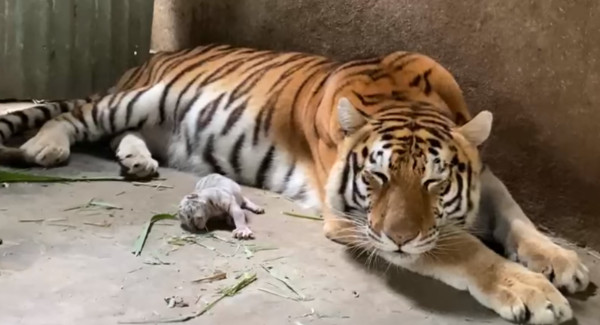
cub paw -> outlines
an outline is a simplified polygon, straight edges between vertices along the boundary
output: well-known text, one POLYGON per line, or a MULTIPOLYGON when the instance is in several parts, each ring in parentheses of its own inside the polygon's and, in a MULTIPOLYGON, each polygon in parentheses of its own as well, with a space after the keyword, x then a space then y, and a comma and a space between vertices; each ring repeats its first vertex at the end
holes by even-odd
POLYGON ((252 230, 247 227, 243 227, 245 228, 236 228, 232 233, 233 237, 237 239, 253 239, 254 237, 252 230))
POLYGON ((504 270, 497 273, 497 282, 487 284, 491 292, 487 294, 484 293, 484 300, 487 300, 487 305, 494 310, 502 317, 506 319, 520 324, 524 323, 529 324, 555 324, 572 319, 572 310, 566 298, 541 274, 530 271, 518 265, 514 265, 515 267, 510 270, 504 270))
POLYGON ((21 148, 28 162, 36 164, 40 166, 47 167, 57 166, 66 162, 70 155, 70 143, 68 135, 56 130, 41 129, 37 135, 30 139, 21 146, 21 148))
POLYGON ((546 238, 540 239, 528 239, 519 244, 516 253, 509 256, 512 260, 520 263, 535 272, 542 273, 559 289, 565 288, 570 293, 578 292, 586 289, 589 283, 589 270, 582 262, 576 252, 563 248, 546 238))
POLYGON ((122 168, 122 172, 126 175, 131 177, 140 178, 146 178, 158 175, 158 162, 149 155, 143 155, 145 154, 127 152, 123 151, 117 152, 117 157, 122 168))
POLYGON ((265 209, 261 207, 255 207, 252 212, 256 214, 263 214, 265 213, 265 209))

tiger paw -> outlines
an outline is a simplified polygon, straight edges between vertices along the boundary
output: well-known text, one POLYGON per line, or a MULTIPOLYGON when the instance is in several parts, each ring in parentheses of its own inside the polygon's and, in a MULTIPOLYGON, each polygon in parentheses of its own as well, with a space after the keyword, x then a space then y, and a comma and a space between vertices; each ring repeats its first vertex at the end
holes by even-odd
POLYGON ((140 139, 132 135, 128 135, 122 139, 116 151, 116 156, 122 168, 122 174, 123 174, 129 177, 138 178, 147 178, 155 176, 158 174, 158 162, 154 159, 152 157, 145 143, 140 139))
POLYGON ((586 289, 589 283, 589 270, 582 262, 576 252, 564 248, 556 244, 546 237, 540 238, 529 238, 518 243, 516 253, 510 254, 509 258, 520 263, 535 272, 544 274, 556 287, 560 289, 564 288, 570 293, 578 292, 586 289))
POLYGON ((247 227, 243 227, 241 228, 236 228, 232 233, 233 237, 237 239, 253 239, 254 237, 252 230, 247 227))
POLYGON ((480 292, 472 292, 482 303, 495 311, 502 317, 512 322, 530 324, 555 324, 572 319, 572 310, 567 300, 543 275, 531 271, 519 265, 506 261, 511 264, 506 267, 500 266, 492 281, 484 280, 480 292))
POLYGON ((325 237, 334 242, 344 245, 352 245, 354 241, 358 236, 356 227, 350 222, 345 220, 339 219, 339 217, 325 217, 323 229, 325 237))
POLYGON ((45 167, 50 167, 59 165, 67 161, 70 155, 70 142, 68 133, 63 130, 61 125, 57 123, 51 123, 54 121, 49 121, 35 136, 23 144, 20 148, 23 152, 27 161, 45 167))
POLYGON ((148 155, 143 155, 135 153, 118 152, 117 157, 122 168, 123 173, 129 177, 140 178, 146 178, 154 176, 158 174, 158 162, 148 155))

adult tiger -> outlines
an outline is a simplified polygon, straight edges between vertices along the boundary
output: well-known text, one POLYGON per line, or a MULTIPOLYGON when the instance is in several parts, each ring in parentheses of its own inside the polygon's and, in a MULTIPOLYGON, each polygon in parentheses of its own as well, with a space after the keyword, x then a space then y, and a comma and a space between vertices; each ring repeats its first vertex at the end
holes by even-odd
POLYGON ((477 148, 489 136, 492 119, 490 112, 483 112, 471 119, 459 87, 450 73, 431 58, 416 53, 396 52, 383 57, 339 63, 324 57, 300 53, 280 53, 228 46, 210 45, 173 53, 158 53, 140 67, 129 70, 107 95, 86 101, 50 102, 0 118, 0 136, 2 141, 21 130, 45 122, 38 133, 20 148, 0 148, 0 162, 51 166, 67 161, 71 144, 81 141, 93 141, 110 136, 119 161, 131 175, 142 177, 155 174, 158 164, 153 156, 174 167, 199 174, 220 173, 247 185, 265 188, 291 197, 308 207, 322 210, 325 216, 325 234, 332 240, 374 250, 385 259, 416 272, 431 276, 461 290, 467 290, 480 302, 510 320, 540 324, 549 324, 573 317, 569 303, 552 284, 572 292, 584 289, 588 283, 588 272, 575 253, 557 246, 536 230, 501 182, 481 164, 477 148), (468 232, 472 228, 488 230, 490 236, 501 243, 510 257, 525 264, 530 269, 496 255, 468 232), (482 213, 477 214, 481 197, 482 213))

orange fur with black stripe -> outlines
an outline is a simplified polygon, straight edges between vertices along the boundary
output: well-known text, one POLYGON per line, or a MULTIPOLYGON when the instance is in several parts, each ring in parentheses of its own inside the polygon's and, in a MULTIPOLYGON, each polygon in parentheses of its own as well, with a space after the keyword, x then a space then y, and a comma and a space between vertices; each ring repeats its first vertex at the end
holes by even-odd
POLYGON ((506 318, 538 324, 547 324, 572 317, 570 307, 550 282, 535 272, 552 271, 556 286, 566 286, 575 291, 585 288, 588 282, 587 271, 576 255, 553 244, 536 230, 501 183, 482 165, 477 148, 489 136, 492 120, 490 112, 483 112, 471 119, 459 87, 452 75, 437 62, 420 53, 396 52, 379 58, 342 62, 304 53, 281 53, 226 46, 210 45, 173 53, 158 53, 142 66, 129 70, 108 93, 84 100, 47 102, 27 110, 0 117, 0 142, 25 129, 41 125, 39 133, 18 149, 0 146, 0 163, 20 163, 51 166, 67 161, 73 143, 110 137, 118 160, 128 174, 145 178, 156 173, 159 159, 167 165, 201 175, 220 173, 243 184, 267 189, 290 197, 307 207, 321 210, 325 216, 325 233, 330 239, 376 252, 393 263, 439 279, 457 288, 470 291, 476 299, 506 318), (490 236, 504 244, 509 254, 519 261, 536 260, 536 269, 530 270, 496 255, 467 233, 471 226, 483 224, 492 230, 490 236), (495 208, 491 216, 477 214, 481 195, 495 208), (495 269, 496 274, 472 272, 472 268, 495 269))

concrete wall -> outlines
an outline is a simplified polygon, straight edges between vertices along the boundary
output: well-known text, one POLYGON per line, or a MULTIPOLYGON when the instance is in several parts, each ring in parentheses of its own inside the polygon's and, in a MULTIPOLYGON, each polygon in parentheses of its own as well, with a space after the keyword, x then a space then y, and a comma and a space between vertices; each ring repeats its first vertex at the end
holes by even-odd
POLYGON ((600 249, 600 151, 600 2, 591 0, 572 1, 500 0, 476 1, 433 0, 425 1, 397 0, 289 0, 231 0, 211 1, 156 0, 152 47, 156 49, 171 49, 211 42, 218 42, 272 49, 299 50, 329 55, 339 59, 350 59, 380 54, 399 49, 424 52, 440 61, 455 74, 463 88, 470 108, 474 112, 484 109, 493 111, 496 117, 493 134, 485 151, 486 159, 503 179, 529 215, 539 223, 572 239, 600 249))

